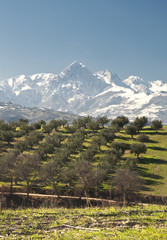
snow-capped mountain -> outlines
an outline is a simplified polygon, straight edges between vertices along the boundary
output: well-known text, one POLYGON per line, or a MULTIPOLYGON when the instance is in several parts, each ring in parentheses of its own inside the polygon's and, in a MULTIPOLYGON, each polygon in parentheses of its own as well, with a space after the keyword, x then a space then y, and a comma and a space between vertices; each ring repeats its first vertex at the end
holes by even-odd
POLYGON ((129 77, 123 81, 124 83, 133 89, 136 93, 139 92, 148 92, 150 84, 148 83, 150 82, 143 81, 145 80, 137 76, 131 76, 129 77))
POLYGON ((133 119, 137 116, 146 116, 151 120, 156 118, 160 119, 165 123, 167 123, 167 83, 159 80, 148 82, 137 76, 132 76, 122 81, 117 74, 114 74, 108 70, 93 73, 86 68, 82 63, 74 62, 58 75, 44 73, 27 76, 23 75, 5 80, 0 82, 0 101, 6 102, 10 101, 27 107, 43 107, 59 111, 66 111, 85 116, 86 115, 91 115, 95 117, 106 115, 110 118, 113 118, 120 115, 125 115, 129 117, 129 119, 133 119))

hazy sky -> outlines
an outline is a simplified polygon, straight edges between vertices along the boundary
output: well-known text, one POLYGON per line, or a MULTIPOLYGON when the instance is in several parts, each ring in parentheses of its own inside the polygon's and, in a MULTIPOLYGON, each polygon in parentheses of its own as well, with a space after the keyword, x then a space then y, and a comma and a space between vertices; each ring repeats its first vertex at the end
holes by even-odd
POLYGON ((58 74, 68 65, 76 60, 83 63, 93 72, 100 70, 108 69, 116 73, 123 79, 131 75, 137 75, 147 80, 152 80, 161 79, 167 82, 167 0, 0 0, 0 80, 15 76, 22 74, 31 74, 43 72, 49 72, 58 74))

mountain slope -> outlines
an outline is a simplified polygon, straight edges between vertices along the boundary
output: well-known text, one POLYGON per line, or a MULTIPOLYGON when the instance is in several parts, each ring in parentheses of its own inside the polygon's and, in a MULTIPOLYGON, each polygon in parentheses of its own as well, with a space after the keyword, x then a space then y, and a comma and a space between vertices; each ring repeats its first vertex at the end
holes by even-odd
POLYGON ((142 116, 144 115, 150 119, 160 118, 165 123, 167 123, 167 83, 159 80, 148 82, 137 76, 132 76, 122 81, 117 74, 114 74, 108 70, 92 73, 81 63, 75 62, 64 69, 64 71, 58 75, 41 73, 28 76, 23 75, 5 80, 5 81, 0 82, 0 102, 6 102, 10 101, 17 104, 28 107, 43 107, 58 111, 65 111, 83 115, 91 115, 96 117, 106 115, 110 118, 113 118, 119 115, 127 115, 130 119, 134 119, 137 116, 142 116))
POLYGON ((69 113, 60 112, 48 109, 42 108, 42 109, 33 107, 35 108, 22 107, 22 106, 11 103, 12 102, 4 103, 0 102, 0 119, 1 119, 7 122, 10 121, 16 121, 20 119, 28 119, 30 123, 32 122, 36 122, 40 120, 45 120, 46 122, 53 119, 60 119, 67 120, 69 124, 70 123, 75 119, 78 118, 78 115, 73 114, 69 113))

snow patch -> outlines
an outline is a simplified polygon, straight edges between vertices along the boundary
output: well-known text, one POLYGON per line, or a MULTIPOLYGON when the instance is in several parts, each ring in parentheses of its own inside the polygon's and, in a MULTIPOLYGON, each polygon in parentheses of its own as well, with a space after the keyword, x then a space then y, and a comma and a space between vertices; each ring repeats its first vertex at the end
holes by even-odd
POLYGON ((11 87, 13 87, 13 79, 11 77, 8 81, 8 85, 11 87))
POLYGON ((156 81, 151 82, 151 85, 150 90, 153 92, 167 92, 167 86, 166 82, 165 84, 161 81, 160 80, 156 80, 156 81))
POLYGON ((27 80, 25 76, 26 75, 21 75, 17 78, 16 78, 15 82, 18 83, 22 83, 27 80))
POLYGON ((27 85, 26 85, 20 89, 22 90, 20 91, 25 91, 31 89, 31 87, 27 85))

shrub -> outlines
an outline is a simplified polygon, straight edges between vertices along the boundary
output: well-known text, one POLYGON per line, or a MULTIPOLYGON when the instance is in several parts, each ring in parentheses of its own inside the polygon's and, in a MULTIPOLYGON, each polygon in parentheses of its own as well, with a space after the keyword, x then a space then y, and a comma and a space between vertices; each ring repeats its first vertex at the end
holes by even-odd
POLYGON ((149 140, 149 136, 146 135, 146 134, 142 134, 137 137, 137 141, 142 142, 148 142, 149 140))

